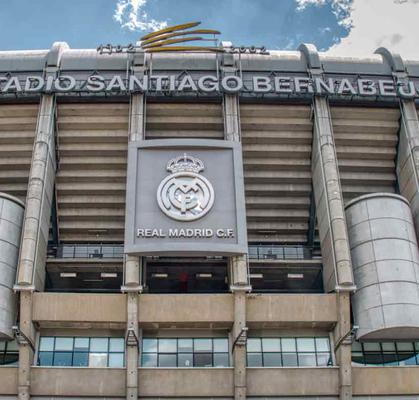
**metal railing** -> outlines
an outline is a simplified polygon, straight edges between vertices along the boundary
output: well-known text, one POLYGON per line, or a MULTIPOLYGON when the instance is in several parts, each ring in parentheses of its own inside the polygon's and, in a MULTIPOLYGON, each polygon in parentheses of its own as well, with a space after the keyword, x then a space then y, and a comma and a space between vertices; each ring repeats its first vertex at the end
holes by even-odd
POLYGON ((49 257, 60 258, 80 258, 103 259, 123 258, 124 250, 124 246, 121 244, 98 244, 76 245, 72 245, 64 245, 52 248, 49 249, 48 254, 49 257))
POLYGON ((313 256, 313 251, 311 247, 297 246, 290 246, 268 245, 248 245, 248 255, 249 259, 270 260, 291 260, 295 259, 298 260, 311 259, 313 256))

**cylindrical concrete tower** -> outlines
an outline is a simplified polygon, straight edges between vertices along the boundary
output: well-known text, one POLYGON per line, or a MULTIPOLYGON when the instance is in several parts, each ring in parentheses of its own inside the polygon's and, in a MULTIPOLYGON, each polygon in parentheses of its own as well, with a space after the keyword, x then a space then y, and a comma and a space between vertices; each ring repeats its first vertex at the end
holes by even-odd
POLYGON ((359 326, 357 333, 357 339, 417 339, 419 335, 419 251, 411 212, 408 201, 401 196, 383 193, 376 193, 369 195, 365 195, 353 200, 346 205, 346 215, 354 274, 354 278, 357 290, 352 299, 354 316, 354 323, 359 326))
POLYGON ((0 192, 0 338, 13 338, 12 327, 15 323, 17 310, 16 303, 16 297, 13 291, 13 286, 15 282, 19 251, 24 210, 24 204, 20 201, 12 196, 0 192))

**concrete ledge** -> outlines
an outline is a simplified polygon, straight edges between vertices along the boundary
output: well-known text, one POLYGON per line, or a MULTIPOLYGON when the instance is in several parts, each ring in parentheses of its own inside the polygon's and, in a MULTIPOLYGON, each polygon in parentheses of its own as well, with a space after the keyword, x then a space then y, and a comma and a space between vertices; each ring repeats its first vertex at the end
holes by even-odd
POLYGON ((108 397, 117 396, 121 397, 125 395, 126 374, 125 369, 118 369, 104 368, 100 369, 88 368, 62 368, 52 367, 48 368, 38 367, 31 367, 31 395, 54 396, 104 396, 108 397))
POLYGON ((233 368, 174 368, 170 369, 156 368, 139 368, 139 395, 142 397, 171 397, 175 398, 196 397, 206 397, 233 396, 233 368))
POLYGON ((18 367, 0 367, 0 395, 17 395, 18 371, 18 367))
POLYGON ((249 294, 247 304, 247 318, 248 326, 252 328, 271 327, 277 326, 282 327, 290 326, 293 327, 318 327, 331 328, 337 321, 337 317, 336 294, 249 294))
POLYGON ((409 367, 352 367, 353 391, 353 395, 417 395, 419 392, 419 367, 415 366, 409 367))
POLYGON ((57 324, 61 326, 70 326, 76 322, 78 326, 82 323, 87 323, 98 326, 101 324, 111 328, 113 327, 117 328, 126 322, 126 295, 122 294, 88 294, 66 293, 34 293, 33 302, 33 320, 39 323, 40 327, 51 327, 57 324))
POLYGON ((319 368, 308 368, 301 367, 297 368, 247 368, 247 374, 248 396, 307 396, 338 395, 338 375, 339 369, 335 367, 319 368))
POLYGON ((139 299, 139 315, 140 325, 146 328, 151 326, 155 328, 170 325, 194 327, 230 327, 233 322, 233 294, 142 294, 139 299))

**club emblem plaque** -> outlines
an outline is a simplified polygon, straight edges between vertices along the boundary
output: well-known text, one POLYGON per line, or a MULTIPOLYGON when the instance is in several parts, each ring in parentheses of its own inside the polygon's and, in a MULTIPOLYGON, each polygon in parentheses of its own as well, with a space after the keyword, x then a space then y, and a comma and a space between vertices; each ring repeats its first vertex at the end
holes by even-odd
POLYGON ((215 196, 213 187, 209 180, 200 174, 205 168, 204 163, 199 159, 185 153, 185 154, 169 161, 166 168, 171 174, 162 180, 157 191, 157 201, 161 211, 174 220, 183 221, 194 221, 206 215, 211 209, 214 203, 215 196))

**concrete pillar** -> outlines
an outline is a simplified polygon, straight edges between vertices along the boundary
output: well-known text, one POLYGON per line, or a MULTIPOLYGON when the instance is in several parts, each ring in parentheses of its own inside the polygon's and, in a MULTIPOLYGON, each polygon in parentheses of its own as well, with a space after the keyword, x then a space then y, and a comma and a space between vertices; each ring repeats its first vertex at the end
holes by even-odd
MULTIPOLYGON (((415 224, 417 238, 419 239, 419 121, 415 102, 413 98, 404 97, 400 99, 400 110, 401 112, 398 149, 396 170, 400 194, 409 201, 415 224)), ((393 72, 393 78, 397 87, 403 88, 405 92, 408 92, 408 75, 403 60, 399 54, 392 52, 385 48, 378 48, 375 53, 382 55, 384 62, 390 65, 393 72)))
MULTIPOLYGON (((139 256, 125 255, 124 266, 124 273, 125 279, 122 291, 127 292, 127 321, 126 344, 126 399, 133 400, 138 398, 138 380, 139 336, 140 338, 138 309, 139 305, 139 295, 142 291, 141 280, 141 271, 142 261, 139 256)), ((145 128, 145 96, 141 93, 131 94, 130 105, 130 114, 128 140, 131 142, 145 139, 144 126, 145 128)), ((143 76, 145 72, 144 63, 144 53, 134 54, 132 73, 139 76, 143 76)))
POLYGON ((23 225, 23 230, 18 270, 16 290, 21 290, 34 287, 39 290, 43 290, 49 226, 55 178, 55 153, 54 128, 55 96, 51 94, 46 94, 41 97, 40 107, 31 164, 26 201, 26 206, 23 225))
MULTIPOLYGON (((234 400, 240 400, 246 399, 247 391, 246 366, 246 340, 247 336, 246 319, 246 299, 247 293, 250 289, 248 277, 247 258, 246 254, 230 258, 231 287, 234 297, 234 322, 232 332, 232 352, 234 368, 234 400)), ((238 95, 225 93, 223 97, 224 139, 239 142, 241 139, 240 131, 239 100, 238 95)), ((232 54, 224 54, 221 71, 223 76, 236 74, 237 70, 234 58, 232 54)))
MULTIPOLYGON (((336 151, 333 134, 331 114, 327 98, 315 94, 312 105, 314 113, 312 152, 312 178, 317 220, 321 244, 323 267, 323 278, 325 290, 329 292, 335 291, 338 310, 339 319, 334 331, 334 342, 339 345, 335 348, 337 363, 339 367, 339 389, 340 399, 350 400, 352 396, 351 355, 351 343, 349 339, 351 330, 350 321, 350 293, 355 291, 348 235, 336 151)), ((308 71, 311 78, 322 75, 322 68, 317 49, 312 45, 303 44, 299 48, 306 59, 308 71)))

